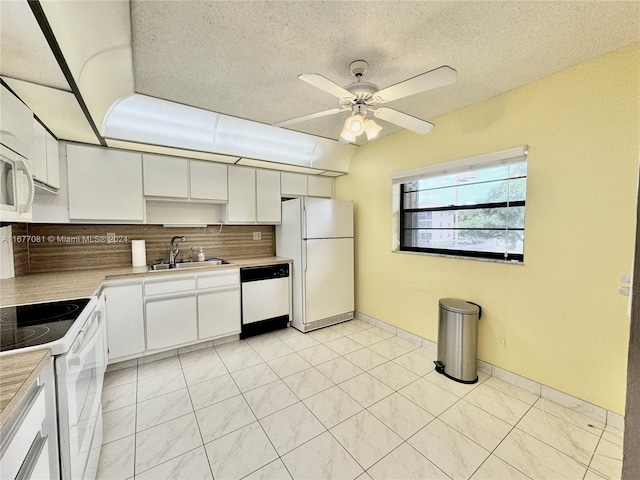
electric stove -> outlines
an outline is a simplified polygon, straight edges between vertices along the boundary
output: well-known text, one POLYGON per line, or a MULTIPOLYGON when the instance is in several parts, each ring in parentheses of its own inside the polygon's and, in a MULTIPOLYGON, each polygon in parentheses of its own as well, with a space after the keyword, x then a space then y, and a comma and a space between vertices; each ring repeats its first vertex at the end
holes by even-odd
POLYGON ((0 355, 8 352, 24 350, 32 350, 41 346, 51 348, 54 355, 63 352, 56 351, 64 348, 58 348, 64 341, 65 337, 73 328, 74 324, 90 301, 90 297, 36 304, 4 307, 0 308, 0 355))

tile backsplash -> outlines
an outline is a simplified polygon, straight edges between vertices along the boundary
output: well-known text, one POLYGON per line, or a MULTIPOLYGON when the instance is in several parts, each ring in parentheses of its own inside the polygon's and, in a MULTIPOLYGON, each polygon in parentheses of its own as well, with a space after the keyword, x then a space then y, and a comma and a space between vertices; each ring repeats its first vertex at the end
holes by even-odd
POLYGON ((197 254, 202 246, 206 257, 217 257, 227 259, 237 259, 275 255, 275 227, 268 225, 231 225, 199 227, 168 228, 157 225, 140 225, 18 224, 13 226, 13 236, 21 235, 28 241, 14 242, 14 254, 15 272, 17 276, 29 273, 40 273, 64 270, 80 270, 101 267, 131 266, 131 240, 145 240, 147 264, 152 264, 162 258, 166 263, 168 259, 169 242, 172 236, 182 235, 187 238, 187 242, 178 242, 180 250, 178 259, 188 260, 193 248, 193 258, 197 261, 197 254), (254 240, 254 232, 260 232, 260 240, 254 240), (112 242, 107 242, 107 234, 113 234, 112 242))

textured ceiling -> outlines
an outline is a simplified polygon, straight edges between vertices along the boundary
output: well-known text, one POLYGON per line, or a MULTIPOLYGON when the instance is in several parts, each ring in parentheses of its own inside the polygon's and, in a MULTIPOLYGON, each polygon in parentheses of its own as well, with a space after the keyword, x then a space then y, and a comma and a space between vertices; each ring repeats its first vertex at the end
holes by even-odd
MULTIPOLYGON (((301 73, 319 73, 343 86, 354 81, 347 68, 352 61, 363 58, 370 64, 365 79, 383 88, 442 65, 449 65, 458 71, 458 83, 386 104, 390 107, 427 120, 499 94, 587 60, 640 41, 640 2, 547 2, 517 1, 511 2, 397 1, 377 2, 345 1, 242 1, 188 2, 131 0, 135 87, 137 92, 268 124, 336 107, 337 99, 297 79, 301 73)), ((337 139, 347 112, 312 120, 287 127, 312 134, 337 139)), ((380 120, 384 128, 380 135, 387 135, 400 129, 380 120)))

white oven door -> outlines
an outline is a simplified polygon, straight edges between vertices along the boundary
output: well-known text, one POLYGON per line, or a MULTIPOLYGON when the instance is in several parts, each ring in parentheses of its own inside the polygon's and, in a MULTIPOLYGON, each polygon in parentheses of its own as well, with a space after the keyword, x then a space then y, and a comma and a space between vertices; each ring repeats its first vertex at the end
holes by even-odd
POLYGON ((95 471, 95 466, 89 465, 90 458, 95 458, 95 450, 92 456, 92 450, 98 448, 102 440, 101 423, 101 395, 107 360, 106 341, 106 326, 101 307, 97 306, 91 313, 88 319, 68 353, 56 358, 58 397, 60 448, 62 479, 85 479, 87 472, 95 471))

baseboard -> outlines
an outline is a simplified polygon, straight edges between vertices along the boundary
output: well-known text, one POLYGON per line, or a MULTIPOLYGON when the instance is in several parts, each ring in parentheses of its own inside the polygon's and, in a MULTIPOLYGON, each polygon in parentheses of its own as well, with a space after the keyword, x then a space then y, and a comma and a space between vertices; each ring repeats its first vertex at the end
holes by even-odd
MULTIPOLYGON (((573 396, 532 380, 520 375, 501 368, 484 361, 477 360, 478 370, 488 375, 492 376, 568 408, 576 412, 619 430, 624 430, 624 416, 618 414, 573 396)), ((394 334, 432 352, 437 354, 437 343, 406 331, 360 312, 356 311, 355 318, 394 334)))

